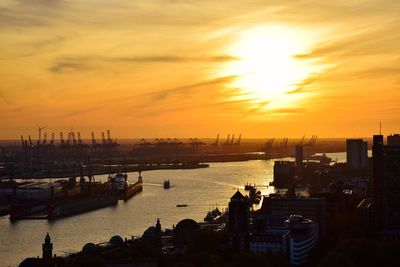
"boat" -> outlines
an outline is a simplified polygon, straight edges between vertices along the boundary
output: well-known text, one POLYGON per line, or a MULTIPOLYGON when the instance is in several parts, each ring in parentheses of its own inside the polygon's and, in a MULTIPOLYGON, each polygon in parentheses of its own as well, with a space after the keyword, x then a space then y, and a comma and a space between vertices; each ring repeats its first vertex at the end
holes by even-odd
POLYGON ((176 207, 186 207, 189 205, 185 204, 177 204, 176 207))
POLYGON ((168 179, 169 180, 164 180, 164 181, 163 185, 164 189, 169 189, 170 187, 170 180, 168 179))
POLYGON ((109 181, 104 183, 92 181, 92 177, 89 177, 89 182, 86 182, 82 176, 80 182, 76 183, 75 179, 63 184, 60 194, 51 194, 50 198, 46 200, 17 200, 10 206, 10 220, 33 219, 46 219, 50 220, 82 213, 110 206, 116 205, 118 202, 118 195, 116 191, 112 189, 112 183, 109 181))
POLYGON ((143 181, 141 176, 141 172, 139 170, 139 175, 138 179, 135 183, 131 184, 128 183, 128 177, 126 173, 119 172, 113 177, 109 176, 109 180, 111 181, 112 185, 112 189, 116 191, 120 200, 127 200, 143 190, 143 181))
POLYGON ((66 201, 60 201, 54 202, 49 206, 48 211, 47 219, 50 220, 82 213, 102 208, 117 205, 118 201, 118 194, 113 194, 107 193, 109 194, 99 195, 78 197, 75 199, 69 199, 66 201))

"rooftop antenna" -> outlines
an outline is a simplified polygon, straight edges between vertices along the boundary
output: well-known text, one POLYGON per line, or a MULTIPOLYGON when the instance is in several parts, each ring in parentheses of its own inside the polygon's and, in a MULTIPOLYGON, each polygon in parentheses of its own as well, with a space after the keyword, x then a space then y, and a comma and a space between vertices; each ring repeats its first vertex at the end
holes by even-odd
POLYGON ((380 120, 380 126, 379 135, 382 135, 382 125, 380 120))

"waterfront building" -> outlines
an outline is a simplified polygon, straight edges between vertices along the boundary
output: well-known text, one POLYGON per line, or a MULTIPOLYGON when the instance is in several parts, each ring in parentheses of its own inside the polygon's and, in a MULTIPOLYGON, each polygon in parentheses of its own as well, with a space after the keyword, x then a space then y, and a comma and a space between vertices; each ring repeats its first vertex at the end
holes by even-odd
POLYGON ((311 250, 315 247, 318 242, 318 224, 309 219, 307 219, 300 215, 291 215, 286 222, 290 231, 289 233, 284 236, 285 243, 284 246, 286 252, 290 263, 294 265, 301 265, 307 262, 309 258, 311 250))
POLYGON ((198 233, 200 231, 200 227, 198 223, 192 219, 183 219, 175 226, 173 231, 174 233, 174 239, 175 245, 179 247, 184 249, 188 245, 194 234, 198 233))
POLYGON ((295 162, 289 161, 275 161, 274 164, 274 179, 273 183, 275 187, 279 188, 283 188, 287 187, 293 183, 294 178, 296 171, 296 167, 295 162))
POLYGON ((381 135, 374 135, 373 140, 373 182, 371 183, 374 205, 374 221, 375 229, 386 238, 390 239, 395 238, 400 238, 400 154, 400 147, 398 135, 388 136, 388 145, 384 145, 383 136, 381 135))
POLYGON ((229 205, 229 220, 228 227, 229 243, 232 248, 237 251, 247 251, 248 249, 249 227, 250 207, 248 198, 247 198, 240 193, 238 190, 231 198, 229 205))
POLYGON ((368 163, 368 144, 361 139, 347 139, 346 142, 346 150, 347 154, 346 155, 348 168, 357 170, 366 168, 368 163))
POLYGON ((42 258, 47 261, 52 259, 53 244, 51 243, 51 239, 49 233, 47 233, 45 238, 45 242, 42 245, 42 258))

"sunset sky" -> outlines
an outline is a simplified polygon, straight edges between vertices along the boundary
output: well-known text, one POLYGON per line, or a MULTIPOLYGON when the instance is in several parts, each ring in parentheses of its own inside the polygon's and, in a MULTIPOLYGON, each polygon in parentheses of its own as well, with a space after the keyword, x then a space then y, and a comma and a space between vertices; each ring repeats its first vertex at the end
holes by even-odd
POLYGON ((36 135, 38 126, 45 126, 47 132, 78 130, 88 139, 91 131, 99 133, 110 128, 116 138, 169 137, 213 137, 218 134, 240 133, 245 137, 298 137, 316 134, 322 137, 370 136, 378 131, 381 120, 384 134, 400 132, 400 0, 352 1, 347 0, 325 1, 230 1, 105 0, 1 0, 0 5, 0 119, 0 139, 17 139, 22 134, 36 135))

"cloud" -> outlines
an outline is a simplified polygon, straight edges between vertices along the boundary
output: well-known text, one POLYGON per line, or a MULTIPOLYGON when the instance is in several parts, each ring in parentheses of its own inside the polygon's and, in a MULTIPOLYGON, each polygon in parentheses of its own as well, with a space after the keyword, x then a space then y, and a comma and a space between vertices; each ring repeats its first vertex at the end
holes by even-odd
MULTIPOLYGON (((152 55, 148 56, 138 56, 116 57, 92 56, 64 56, 56 58, 53 63, 48 69, 54 73, 68 73, 76 71, 86 71, 98 68, 103 64, 117 63, 136 63, 140 64, 151 63, 199 63, 203 62, 208 63, 217 63, 238 60, 236 57, 224 55, 210 56, 192 57, 164 55, 152 55)), ((41 46, 64 40, 61 38, 36 43, 35 45, 41 46)))
POLYGON ((256 113, 261 110, 265 107, 271 102, 268 101, 263 101, 263 102, 256 104, 252 104, 252 106, 256 105, 256 107, 252 108, 249 110, 238 119, 240 120, 244 119, 246 118, 255 113, 256 113))
POLYGON ((106 58, 102 58, 106 61, 123 62, 127 62, 150 63, 169 63, 190 62, 221 62, 234 61, 239 59, 236 57, 224 55, 216 56, 191 57, 177 56, 164 55, 162 56, 140 56, 124 57, 106 58))
POLYGON ((28 29, 36 27, 45 27, 53 24, 58 21, 62 18, 61 14, 66 11, 68 6, 67 2, 60 0, 19 0, 10 4, 6 7, 0 8, 0 29, 8 29, 21 28, 28 29))
POLYGON ((84 58, 59 58, 49 69, 49 71, 55 73, 59 74, 73 72, 77 72, 86 71, 90 69, 90 68, 87 62, 84 58))
POLYGON ((307 110, 304 108, 279 108, 281 109, 276 109, 272 110, 273 113, 278 114, 294 114, 305 113, 307 110))
POLYGON ((228 83, 234 80, 234 79, 238 77, 233 75, 234 76, 229 76, 221 77, 192 84, 171 88, 158 90, 157 92, 154 92, 143 95, 144 96, 149 96, 151 101, 160 101, 172 95, 177 94, 187 93, 194 89, 212 85, 223 84, 228 83))
POLYGON ((301 82, 296 84, 295 85, 295 89, 288 92, 285 94, 296 94, 303 93, 308 91, 310 86, 318 82, 322 82, 325 77, 326 77, 332 72, 340 67, 340 64, 337 65, 321 72, 312 74, 312 75, 301 82))

